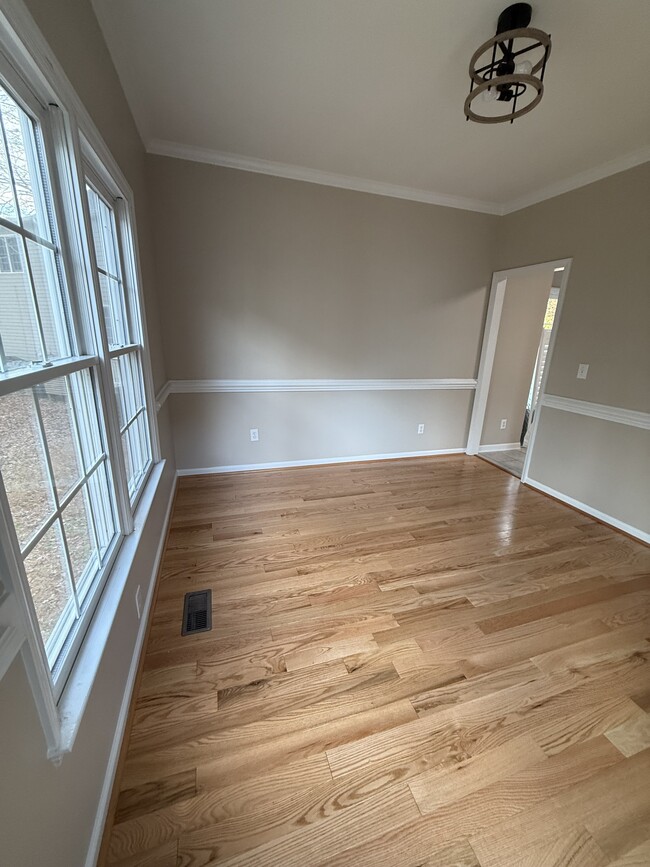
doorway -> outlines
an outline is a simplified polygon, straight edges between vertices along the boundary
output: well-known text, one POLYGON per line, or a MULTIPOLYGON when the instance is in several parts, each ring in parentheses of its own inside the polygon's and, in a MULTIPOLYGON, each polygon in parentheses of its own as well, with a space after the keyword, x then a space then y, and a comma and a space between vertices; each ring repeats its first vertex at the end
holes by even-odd
POLYGON ((467 448, 467 454, 477 454, 526 482, 533 451, 539 411, 544 399, 545 386, 571 263, 570 258, 497 272, 493 275, 476 390, 467 448))

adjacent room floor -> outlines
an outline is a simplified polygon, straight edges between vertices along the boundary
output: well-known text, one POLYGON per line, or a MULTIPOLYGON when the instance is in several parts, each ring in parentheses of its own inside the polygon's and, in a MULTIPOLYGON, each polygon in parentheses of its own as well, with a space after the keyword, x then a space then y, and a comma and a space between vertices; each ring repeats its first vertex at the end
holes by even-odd
POLYGON ((517 448, 502 451, 488 452, 482 452, 481 457, 509 472, 518 478, 521 478, 526 454, 526 448, 517 448))
POLYGON ((455 456, 180 479, 108 853, 109 862, 131 867, 206 867, 213 864, 243 867, 534 867, 650 864, 650 549, 528 488, 480 459, 455 456), (180 636, 184 593, 211 587, 214 601, 212 632, 180 636))

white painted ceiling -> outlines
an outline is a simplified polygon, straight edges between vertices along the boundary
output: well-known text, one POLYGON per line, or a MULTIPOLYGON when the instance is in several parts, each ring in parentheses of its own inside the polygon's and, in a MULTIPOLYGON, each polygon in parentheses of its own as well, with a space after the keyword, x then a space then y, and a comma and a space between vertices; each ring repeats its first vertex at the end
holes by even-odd
POLYGON ((536 0, 531 24, 552 34, 553 45, 541 105, 513 124, 481 125, 464 121, 463 104, 469 86, 468 65, 472 52, 495 32, 496 19, 508 0, 92 0, 145 145, 152 151, 168 148, 161 141, 363 179, 498 206, 544 195, 583 172, 593 175, 650 158, 649 80, 650 0, 536 0))

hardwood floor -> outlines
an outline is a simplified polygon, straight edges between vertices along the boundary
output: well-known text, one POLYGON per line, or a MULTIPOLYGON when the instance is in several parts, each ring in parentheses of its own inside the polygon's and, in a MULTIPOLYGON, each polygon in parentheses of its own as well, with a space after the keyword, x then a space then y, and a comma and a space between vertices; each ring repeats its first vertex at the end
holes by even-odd
POLYGON ((650 549, 519 484, 517 480, 480 459, 457 456, 180 479, 107 858, 119 867, 320 867, 631 867, 650 863, 650 549), (213 630, 193 636, 180 636, 184 592, 210 587, 213 592, 213 630))

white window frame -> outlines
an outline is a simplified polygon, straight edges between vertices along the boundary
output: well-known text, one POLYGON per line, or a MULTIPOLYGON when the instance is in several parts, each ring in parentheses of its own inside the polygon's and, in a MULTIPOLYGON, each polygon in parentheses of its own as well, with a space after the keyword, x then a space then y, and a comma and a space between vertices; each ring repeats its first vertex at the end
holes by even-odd
MULTIPOLYGON (((86 180, 106 203, 112 211, 118 248, 118 255, 122 284, 125 296, 125 310, 131 341, 117 348, 110 348, 107 341, 101 352, 106 351, 107 373, 111 373, 111 361, 123 355, 137 354, 142 372, 145 403, 144 410, 150 444, 151 457, 146 464, 133 494, 127 490, 125 500, 129 502, 128 509, 134 511, 155 460, 154 443, 154 432, 157 428, 157 419, 155 411, 155 393, 152 402, 153 384, 151 376, 147 377, 147 370, 151 368, 147 361, 144 339, 145 329, 143 324, 144 310, 139 291, 138 268, 132 241, 134 225, 127 199, 117 183, 87 142, 82 138, 82 168, 84 176, 84 205, 86 209, 89 237, 93 238, 85 187, 86 180)), ((101 307, 101 290, 98 279, 99 270, 92 242, 90 252, 96 293, 101 307)), ((119 452, 122 459, 121 436, 124 431, 117 425, 120 444, 119 452)), ((116 420, 118 417, 115 396, 113 388, 113 402, 116 420)))
MULTIPOLYGON (((63 74, 22 3, 10 1, 0 12, 0 75, 12 93, 40 125, 44 142, 54 210, 61 238, 61 255, 68 285, 90 288, 92 311, 79 301, 79 291, 70 291, 71 341, 79 340, 75 357, 26 371, 18 371, 0 378, 0 394, 66 375, 87 367, 95 367, 116 500, 118 530, 93 593, 93 610, 99 601, 105 584, 120 583, 135 554, 134 545, 121 545, 134 528, 134 513, 140 529, 144 516, 137 516, 137 499, 131 504, 126 483, 105 327, 100 324, 101 298, 93 265, 92 237, 85 189, 84 160, 110 191, 118 190, 124 273, 139 321, 141 340, 137 346, 141 360, 152 458, 147 469, 149 481, 143 480, 137 498, 148 492, 142 507, 148 509, 161 474, 150 469, 161 461, 153 384, 142 293, 132 191, 74 90, 63 74), (129 556, 128 564, 117 554, 121 546, 129 556), (82 352, 90 346, 97 346, 97 352, 82 352), (121 575, 115 575, 117 558, 121 575)), ((9 596, 0 595, 0 677, 9 663, 1 651, 20 646, 45 734, 49 757, 56 760, 70 750, 101 658, 102 648, 83 649, 83 639, 92 621, 92 613, 76 626, 55 683, 50 669, 29 588, 4 486, 0 482, 0 564, 9 577, 9 596), (71 680, 76 706, 65 701, 67 685, 71 680)), ((105 622, 101 629, 107 641, 110 630, 105 622)))

